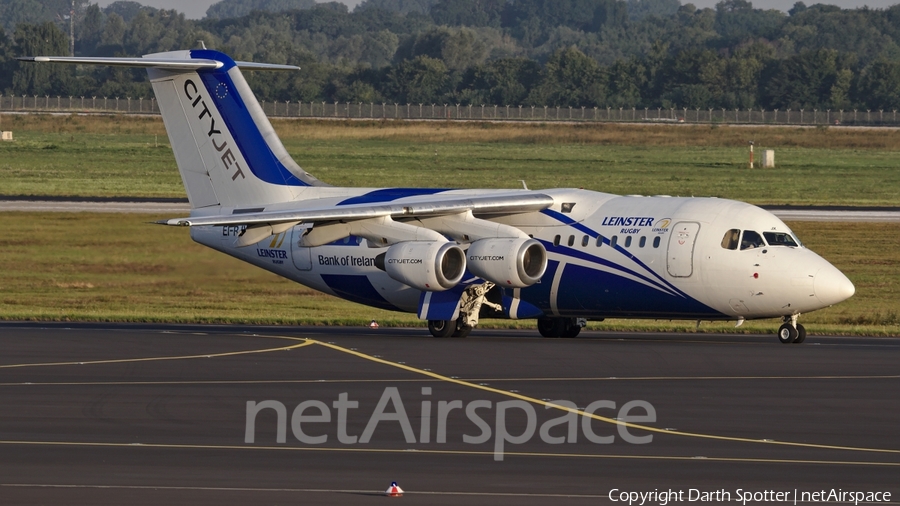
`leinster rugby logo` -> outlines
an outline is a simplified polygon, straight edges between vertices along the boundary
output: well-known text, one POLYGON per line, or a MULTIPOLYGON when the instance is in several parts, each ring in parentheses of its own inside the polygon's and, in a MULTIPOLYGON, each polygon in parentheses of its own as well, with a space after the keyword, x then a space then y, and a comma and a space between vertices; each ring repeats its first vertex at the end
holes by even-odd
POLYGON ((671 223, 671 219, 665 218, 656 222, 653 228, 651 229, 653 233, 662 234, 668 232, 670 223, 671 223))
POLYGON ((228 86, 224 83, 220 82, 216 85, 215 92, 218 99, 224 99, 228 94, 228 86))

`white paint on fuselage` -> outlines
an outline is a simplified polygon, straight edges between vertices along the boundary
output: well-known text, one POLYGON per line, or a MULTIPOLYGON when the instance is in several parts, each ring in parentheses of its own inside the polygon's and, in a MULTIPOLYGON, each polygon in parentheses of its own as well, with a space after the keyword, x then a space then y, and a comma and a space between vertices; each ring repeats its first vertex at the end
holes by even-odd
MULTIPOLYGON (((723 199, 619 196, 584 190, 560 189, 541 192, 554 197, 555 203, 548 211, 489 218, 518 228, 551 246, 559 235, 560 248, 549 247, 548 259, 560 263, 556 278, 542 280, 552 284, 550 305, 554 315, 567 308, 557 308, 559 274, 567 264, 607 271, 675 297, 687 296, 719 313, 710 318, 730 319, 775 317, 812 311, 840 302, 853 294, 853 285, 841 272, 806 247, 769 246, 744 250, 723 248, 722 239, 729 229, 791 233, 790 229, 772 213, 745 203, 723 199), (666 268, 668 245, 674 226, 681 222, 699 223, 693 250, 692 269, 688 277, 673 277, 666 268), (619 248, 608 245, 614 236, 619 248), (597 232, 605 238, 598 247, 597 232)), ((299 270, 292 260, 292 243, 299 235, 290 231, 245 248, 234 247, 235 230, 227 231, 220 227, 195 227, 191 230, 194 240, 322 292, 340 296, 323 279, 323 275, 365 275, 378 293, 388 302, 402 311, 417 312, 420 292, 398 282, 374 266, 374 258, 385 250, 371 247, 364 240, 351 244, 327 245, 308 249, 310 270, 299 270)), ((349 197, 367 194, 373 189, 315 188, 318 198, 265 208, 267 212, 282 207, 293 209, 333 206, 349 197)), ((487 195, 498 190, 455 190, 442 193, 446 198, 452 195, 487 195)), ((430 195, 393 200, 393 204, 428 201, 430 195)), ((591 308, 584 311, 586 317, 603 317, 605 308, 591 308)), ((674 317, 665 307, 647 307, 646 314, 658 313, 674 317)))

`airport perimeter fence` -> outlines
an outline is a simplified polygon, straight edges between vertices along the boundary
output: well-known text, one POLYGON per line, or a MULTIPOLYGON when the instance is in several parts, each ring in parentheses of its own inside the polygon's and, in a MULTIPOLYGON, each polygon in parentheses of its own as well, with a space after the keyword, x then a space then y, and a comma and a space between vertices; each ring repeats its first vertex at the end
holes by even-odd
MULTIPOLYGON (((900 126, 897 110, 801 110, 652 108, 496 106, 490 105, 358 103, 274 101, 260 103, 268 117, 336 119, 504 121, 627 122, 669 123, 808 125, 900 126)), ((0 96, 0 112, 85 113, 160 114, 155 98, 28 96, 0 96)))

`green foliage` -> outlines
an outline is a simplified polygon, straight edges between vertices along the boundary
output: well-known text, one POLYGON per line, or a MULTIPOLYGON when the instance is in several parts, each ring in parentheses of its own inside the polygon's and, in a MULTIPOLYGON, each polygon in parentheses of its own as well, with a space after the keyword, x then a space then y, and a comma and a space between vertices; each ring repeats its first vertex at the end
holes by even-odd
MULTIPOLYGON (((678 0, 368 0, 352 11, 338 2, 316 4, 311 0, 224 0, 211 7, 209 16, 201 21, 188 20, 176 11, 150 8, 133 1, 121 0, 103 8, 76 0, 76 54, 84 56, 136 55, 194 47, 199 40, 238 59, 301 65, 301 75, 247 75, 260 100, 405 102, 414 96, 416 101, 500 106, 523 105, 571 107, 729 109, 900 109, 897 74, 891 62, 900 61, 900 5, 885 9, 842 9, 831 5, 796 3, 788 14, 775 10, 755 9, 748 0, 721 0, 714 9, 678 4, 678 0)), ((76 72, 40 70, 53 80, 29 78, 7 55, 51 50, 33 44, 26 50, 0 36, 0 93, 125 96, 150 93, 144 73, 81 67, 76 72)), ((67 31, 68 0, 0 0, 0 18, 7 34, 48 29, 39 23, 53 23, 67 31)), ((61 45, 55 52, 67 54, 61 45)))
POLYGON ((501 23, 501 18, 506 1, 500 0, 439 0, 430 10, 431 17, 437 25, 464 26, 482 27, 484 26, 499 27, 501 23))
POLYGON ((574 47, 569 47, 558 51, 548 60, 543 71, 541 82, 529 96, 527 101, 531 105, 568 106, 572 107, 601 105, 606 103, 605 77, 602 70, 597 63, 574 47))
POLYGON ((859 83, 859 93, 869 98, 868 103, 873 109, 892 110, 897 110, 900 103, 900 63, 893 61, 881 61, 873 64, 864 71, 859 83))
POLYGON ((357 6, 356 11, 365 12, 363 11, 381 10, 399 13, 404 15, 412 13, 424 15, 428 14, 433 4, 438 0, 365 0, 357 6))
POLYGON ((715 27, 720 39, 720 44, 729 47, 740 43, 744 41, 762 38, 769 40, 776 38, 779 29, 787 17, 783 12, 776 10, 770 10, 754 9, 748 0, 723 0, 716 4, 716 22, 715 27))
POLYGON ((627 8, 628 16, 631 21, 639 21, 651 15, 663 18, 668 17, 676 13, 682 4, 677 0, 627 0, 627 8))
POLYGON ((472 67, 466 75, 462 84, 458 102, 465 105, 495 104, 510 105, 524 105, 528 96, 541 79, 541 67, 532 60, 521 58, 512 58, 491 61, 485 64, 472 67))
POLYGON ((53 13, 49 12, 38 0, 3 0, 0 4, 0 22, 5 31, 13 32, 18 24, 27 23, 38 23, 45 20, 49 20, 53 19, 53 13))
POLYGON ((271 12, 275 13, 290 10, 310 9, 316 5, 315 0, 220 0, 209 7, 206 12, 207 18, 220 19, 242 17, 255 10, 271 12))
POLYGON ((389 86, 395 96, 404 104, 419 104, 444 103, 450 91, 449 87, 450 81, 446 65, 440 60, 424 55, 420 55, 411 60, 403 60, 389 72, 388 77, 389 86))
MULTIPOLYGON (((35 95, 66 94, 74 76, 72 67, 47 65, 19 64, 13 73, 12 80, 12 92, 18 95, 31 94, 35 95)), ((69 42, 67 36, 54 23, 46 22, 38 25, 21 24, 16 29, 14 36, 18 56, 31 55, 58 54, 67 54, 69 42)))
POLYGON ((844 80, 839 80, 839 72, 846 69, 840 69, 837 51, 821 49, 820 50, 802 53, 779 62, 774 65, 765 88, 766 99, 773 107, 783 109, 804 109, 809 110, 826 105, 830 107, 832 97, 841 101, 847 92, 841 88, 846 85, 846 73, 843 74, 844 80))
POLYGON ((125 23, 130 23, 140 12, 152 12, 156 10, 155 8, 145 6, 138 2, 129 0, 116 0, 103 9, 107 15, 115 14, 122 18, 125 23))

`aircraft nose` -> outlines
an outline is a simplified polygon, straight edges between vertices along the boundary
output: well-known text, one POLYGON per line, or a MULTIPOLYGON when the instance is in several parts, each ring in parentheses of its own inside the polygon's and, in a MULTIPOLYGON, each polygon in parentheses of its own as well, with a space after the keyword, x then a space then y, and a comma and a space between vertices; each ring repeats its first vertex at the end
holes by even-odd
POLYGON ((828 306, 844 301, 854 295, 855 291, 855 287, 851 281, 839 270, 830 264, 825 267, 821 268, 815 277, 814 290, 816 297, 822 303, 828 306))

